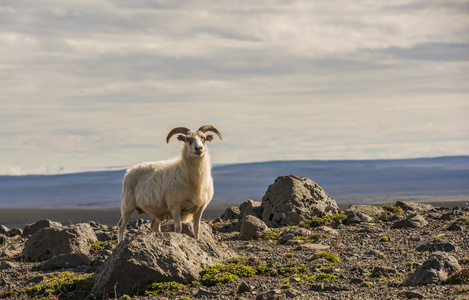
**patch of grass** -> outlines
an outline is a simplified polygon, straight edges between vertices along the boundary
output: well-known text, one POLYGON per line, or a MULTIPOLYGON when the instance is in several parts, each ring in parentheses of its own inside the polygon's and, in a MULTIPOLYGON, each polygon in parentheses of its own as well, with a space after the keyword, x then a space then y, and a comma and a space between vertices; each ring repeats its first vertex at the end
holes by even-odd
POLYGON ((457 221, 461 221, 463 223, 468 227, 469 227, 469 218, 458 218, 457 221))
POLYGON ((108 245, 115 245, 117 241, 115 240, 111 240, 109 241, 97 241, 91 244, 90 248, 90 252, 95 254, 102 250, 108 245))
POLYGON ((81 299, 86 297, 93 285, 92 275, 79 275, 69 272, 63 272, 58 274, 58 275, 31 286, 24 287, 19 290, 11 290, 6 293, 8 297, 24 295, 26 297, 37 298, 41 299, 52 296, 57 296, 60 298, 76 298, 81 299))
POLYGON ((346 215, 342 214, 333 214, 333 215, 322 217, 315 217, 309 220, 300 223, 299 226, 302 227, 306 228, 317 227, 324 225, 329 225, 333 223, 335 221, 340 221, 340 222, 344 221, 347 217, 346 215))
POLYGON ((469 268, 465 268, 458 271, 449 276, 444 282, 446 284, 456 285, 459 284, 468 284, 469 282, 469 268))
POLYGON ((326 251, 320 251, 318 252, 317 252, 312 256, 310 260, 323 259, 325 259, 332 263, 339 263, 340 261, 340 259, 334 254, 330 252, 326 251))
POLYGON ((336 276, 335 275, 323 273, 322 272, 317 274, 311 275, 301 274, 298 276, 301 280, 302 278, 302 283, 299 284, 301 284, 305 282, 312 283, 319 281, 326 281, 335 280, 336 278, 336 276))
POLYGON ((382 208, 386 211, 393 213, 397 213, 399 214, 404 212, 404 211, 401 207, 390 205, 384 205, 382 208))
POLYGON ((387 242, 390 240, 386 237, 384 236, 380 238, 379 241, 380 242, 387 242))
POLYGON ((367 281, 364 282, 359 285, 362 287, 367 287, 368 288, 372 287, 372 284, 369 282, 365 282, 367 281))
POLYGON ((274 240, 278 241, 281 239, 282 231, 282 230, 277 229, 273 229, 268 231, 263 232, 259 240, 274 240))
POLYGON ((150 283, 143 286, 138 289, 137 290, 135 294, 149 296, 154 296, 162 293, 166 294, 170 293, 174 291, 180 291, 184 289, 185 285, 175 282, 158 282, 160 283, 154 282, 156 283, 150 283))
POLYGON ((467 257, 464 257, 458 260, 459 264, 462 265, 469 265, 469 256, 465 256, 467 257))
POLYGON ((256 275, 275 277, 282 276, 286 277, 298 274, 308 273, 310 270, 306 265, 302 264, 297 265, 293 263, 284 266, 280 263, 268 264, 264 261, 249 257, 239 257, 227 260, 222 264, 214 265, 205 267, 200 273, 202 277, 201 284, 208 286, 219 285, 229 282, 233 282, 240 277, 249 277, 256 275))

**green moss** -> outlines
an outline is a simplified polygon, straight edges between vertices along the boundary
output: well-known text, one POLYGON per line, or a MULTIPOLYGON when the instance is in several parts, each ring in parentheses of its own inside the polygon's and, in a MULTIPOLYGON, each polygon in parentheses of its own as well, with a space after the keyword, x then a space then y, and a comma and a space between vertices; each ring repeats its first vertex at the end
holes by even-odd
POLYGON ((128 295, 125 295, 121 296, 122 297, 118 299, 122 300, 131 300, 131 297, 128 295))
POLYGON ((222 264, 214 265, 205 267, 200 273, 202 278, 201 283, 208 286, 219 285, 228 282, 234 281, 240 277, 250 277, 254 275, 270 276, 274 277, 279 276, 290 276, 296 274, 301 274, 309 272, 309 269, 303 264, 295 265, 293 262, 285 266, 279 263, 276 263, 269 265, 265 262, 252 257, 238 257, 227 260, 222 264))
POLYGON ((115 245, 117 241, 115 240, 112 240, 108 241, 97 241, 93 243, 92 244, 90 247, 90 252, 93 253, 97 253, 102 250, 103 250, 106 245, 115 245))
POLYGON ((56 276, 31 286, 24 287, 20 290, 7 291, 7 297, 22 295, 26 295, 32 298, 44 298, 53 295, 66 298, 84 298, 90 291, 93 285, 92 275, 79 275, 69 272, 62 272, 56 276))
POLYGON ((365 287, 369 288, 372 287, 372 284, 368 282, 364 281, 366 282, 361 283, 360 285, 361 287, 365 287))
POLYGON ((314 283, 318 281, 326 281, 335 280, 336 278, 336 276, 335 275, 323 273, 322 272, 317 274, 311 275, 301 274, 297 276, 301 279, 302 279, 302 285, 304 282, 313 283, 314 283))
POLYGON ((469 268, 464 268, 459 271, 454 273, 447 278, 444 282, 446 284, 456 285, 457 284, 468 284, 469 282, 469 268))
POLYGON ((285 252, 284 257, 288 259, 292 259, 294 256, 294 254, 292 253, 286 253, 285 252))
POLYGON ((386 237, 384 236, 380 238, 379 241, 380 242, 387 242, 390 240, 386 237))
POLYGON ((403 209, 401 207, 389 205, 384 205, 382 208, 386 211, 388 211, 394 213, 403 213, 403 209))
POLYGON ((274 229, 267 231, 263 232, 259 240, 277 240, 277 241, 281 239, 282 231, 283 230, 274 229))
POLYGON ((301 227, 307 228, 312 227, 318 227, 324 225, 329 225, 333 223, 335 221, 340 221, 340 222, 346 219, 347 217, 346 215, 342 214, 334 214, 329 216, 323 217, 315 217, 307 221, 302 222, 298 225, 301 227))
POLYGON ((284 289, 290 289, 293 287, 288 284, 284 284, 279 288, 284 289))
POLYGON ((468 228, 469 226, 469 218, 458 218, 457 220, 463 222, 468 228))
POLYGON ((181 297, 180 300, 191 300, 190 297, 181 297))
POLYGON ((332 263, 339 263, 340 261, 340 259, 334 254, 330 252, 326 251, 318 251, 320 252, 316 252, 311 258, 311 260, 321 259, 322 258, 327 260, 331 262, 332 263))
POLYGON ((469 265, 469 257, 467 256, 465 257, 464 257, 458 260, 459 264, 462 265, 469 265))
POLYGON ((179 291, 184 289, 185 285, 182 284, 177 282, 156 282, 152 283, 149 283, 143 286, 136 290, 135 294, 140 295, 150 296, 154 296, 162 293, 166 294, 175 291, 179 291))

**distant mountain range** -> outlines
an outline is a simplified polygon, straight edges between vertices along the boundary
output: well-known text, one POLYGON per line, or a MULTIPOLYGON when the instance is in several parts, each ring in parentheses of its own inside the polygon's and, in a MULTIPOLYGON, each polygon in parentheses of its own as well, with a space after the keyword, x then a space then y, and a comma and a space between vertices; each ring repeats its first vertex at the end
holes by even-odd
MULTIPOLYGON (((269 185, 273 183, 278 176, 295 175, 311 178, 339 203, 391 203, 398 199, 424 201, 469 200, 469 156, 453 156, 447 157, 391 160, 345 160, 323 161, 316 160, 296 161, 279 161, 226 165, 214 166, 213 173, 215 188, 214 204, 239 204, 248 199, 261 200, 269 185)), ((105 208, 120 207, 121 185, 125 170, 52 175, 0 176, 0 208, 105 208)))

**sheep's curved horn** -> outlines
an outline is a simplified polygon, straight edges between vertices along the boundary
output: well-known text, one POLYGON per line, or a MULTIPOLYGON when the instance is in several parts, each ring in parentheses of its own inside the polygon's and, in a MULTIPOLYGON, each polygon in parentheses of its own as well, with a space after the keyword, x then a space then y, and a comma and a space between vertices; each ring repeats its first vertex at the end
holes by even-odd
POLYGON ((222 140, 222 136, 221 134, 214 126, 210 125, 204 125, 202 126, 197 130, 202 132, 204 133, 208 131, 214 132, 215 133, 219 136, 220 140, 222 140))
POLYGON ((185 135, 191 130, 185 127, 177 127, 173 129, 172 129, 167 136, 166 141, 168 144, 170 139, 173 135, 180 133, 185 135))

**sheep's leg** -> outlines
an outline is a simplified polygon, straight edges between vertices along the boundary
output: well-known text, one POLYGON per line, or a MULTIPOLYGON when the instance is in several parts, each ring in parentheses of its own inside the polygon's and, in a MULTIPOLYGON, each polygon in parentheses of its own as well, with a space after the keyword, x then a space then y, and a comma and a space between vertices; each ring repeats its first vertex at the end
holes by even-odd
POLYGON ((153 218, 152 220, 151 227, 150 225, 151 230, 158 232, 161 232, 161 223, 159 219, 155 218, 153 218))
POLYGON ((123 240, 124 234, 127 224, 130 219, 132 215, 133 211, 126 211, 121 213, 122 215, 120 221, 119 219, 118 227, 119 225, 118 232, 118 243, 119 243, 123 240))
POLYGON ((193 216, 193 232, 195 239, 198 239, 199 235, 200 227, 200 223, 202 214, 205 208, 204 206, 197 210, 193 216))
POLYGON ((181 212, 179 208, 177 209, 173 209, 171 212, 174 223, 174 231, 177 233, 181 233, 182 229, 181 216, 181 212))

